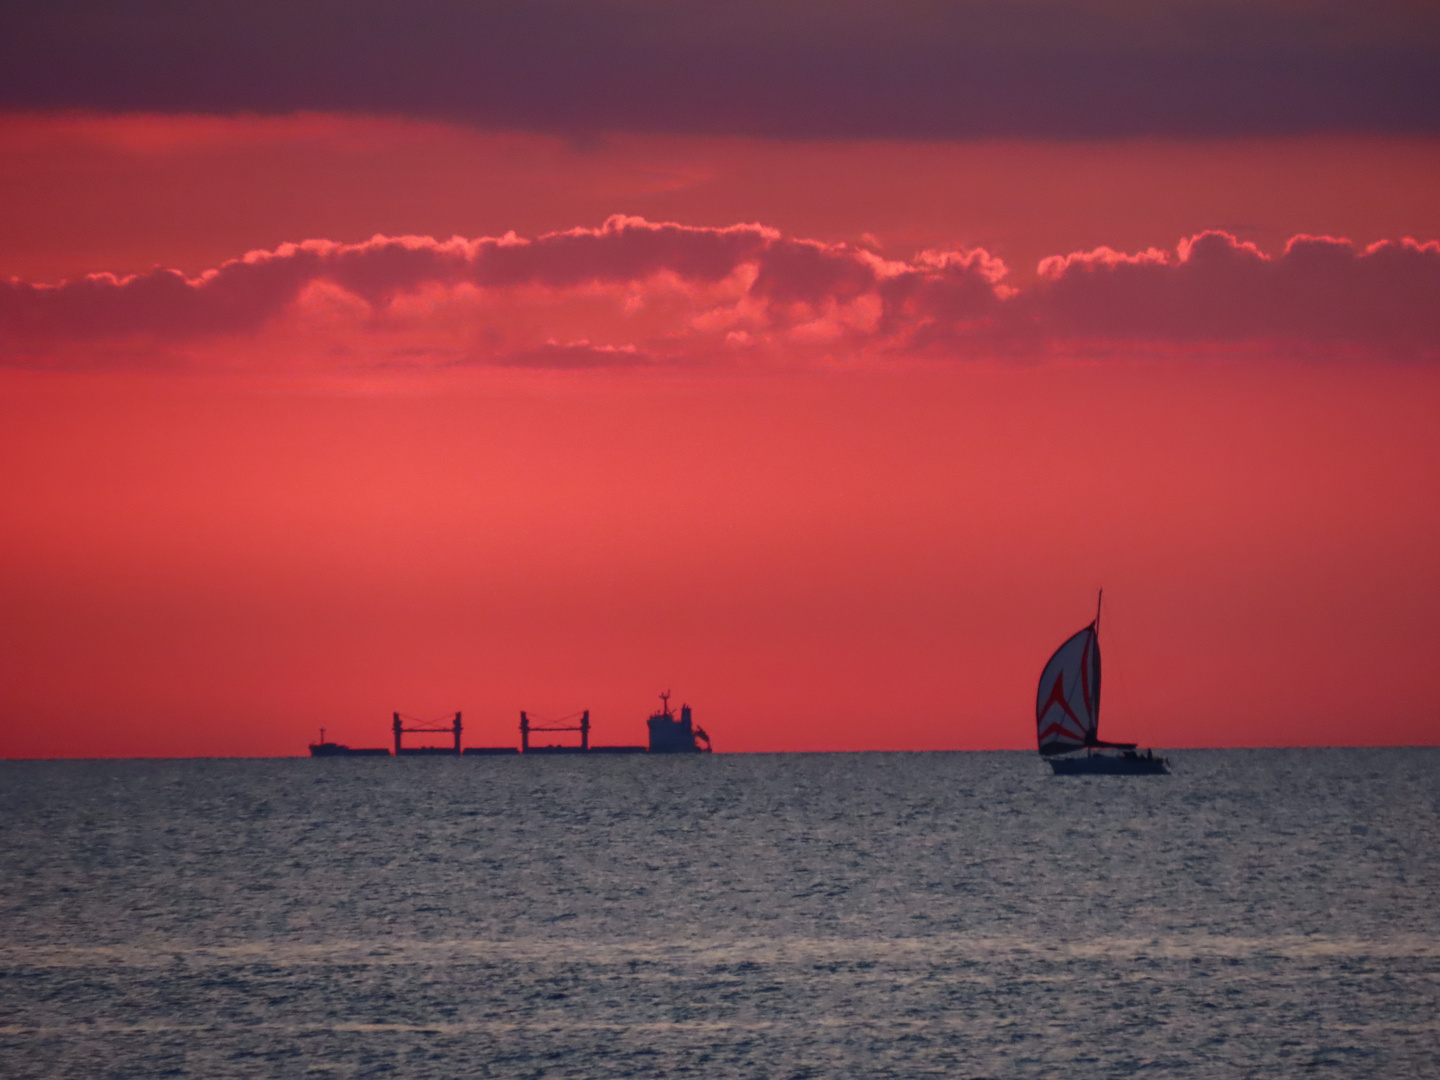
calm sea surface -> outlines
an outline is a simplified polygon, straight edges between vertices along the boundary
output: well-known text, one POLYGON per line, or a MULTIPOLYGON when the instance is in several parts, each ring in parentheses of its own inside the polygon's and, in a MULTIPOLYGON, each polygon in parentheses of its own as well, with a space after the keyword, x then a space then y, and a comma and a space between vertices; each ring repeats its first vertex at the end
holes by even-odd
POLYGON ((1440 1077, 1440 750, 1181 751, 1171 778, 1053 778, 1034 754, 858 754, 629 758, 0 762, 0 1069, 6 1077, 905 1077, 1440 1077))

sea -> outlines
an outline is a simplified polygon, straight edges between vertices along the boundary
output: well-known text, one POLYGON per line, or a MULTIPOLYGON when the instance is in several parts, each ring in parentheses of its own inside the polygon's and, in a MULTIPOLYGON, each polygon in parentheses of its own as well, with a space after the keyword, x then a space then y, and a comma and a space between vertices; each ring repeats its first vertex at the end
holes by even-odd
POLYGON ((913 753, 354 759, 14 761, 0 763, 0 1070, 6 1078, 304 1077, 739 1078, 1440 1077, 1440 748, 1172 751, 1173 776, 1056 778, 1034 753, 913 753))

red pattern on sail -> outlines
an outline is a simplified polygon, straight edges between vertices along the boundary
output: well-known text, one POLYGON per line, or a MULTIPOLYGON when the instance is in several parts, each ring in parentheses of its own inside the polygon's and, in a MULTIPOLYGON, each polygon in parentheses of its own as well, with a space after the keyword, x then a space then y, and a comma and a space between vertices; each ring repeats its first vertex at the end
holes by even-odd
POLYGON ((1094 744, 1097 724, 1099 660, 1094 623, 1068 639, 1051 658, 1042 674, 1037 699, 1037 734, 1040 751, 1045 754, 1060 753, 1094 744), (1063 715, 1055 719, 1053 711, 1058 704, 1063 715), (1079 696, 1072 702, 1070 697, 1079 689, 1079 696), (1098 670, 1091 672, 1092 665, 1098 670))

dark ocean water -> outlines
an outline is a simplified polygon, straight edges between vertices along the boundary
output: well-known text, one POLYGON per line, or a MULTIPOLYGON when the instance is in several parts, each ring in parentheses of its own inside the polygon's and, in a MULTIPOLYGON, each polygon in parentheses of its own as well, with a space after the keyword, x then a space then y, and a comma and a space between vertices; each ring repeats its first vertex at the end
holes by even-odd
POLYGON ((0 1071, 7 1077, 1066 1077, 1440 1077, 1440 749, 1179 752, 1171 778, 1057 778, 1032 754, 858 754, 636 758, 0 762, 0 1071))

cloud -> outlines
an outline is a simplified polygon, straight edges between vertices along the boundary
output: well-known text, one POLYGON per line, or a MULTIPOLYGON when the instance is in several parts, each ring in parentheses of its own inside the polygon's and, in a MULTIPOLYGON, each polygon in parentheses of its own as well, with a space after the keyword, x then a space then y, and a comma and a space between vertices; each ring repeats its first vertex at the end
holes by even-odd
POLYGON ((353 246, 319 239, 248 254, 192 279, 164 267, 122 278, 105 272, 53 286, 11 280, 0 284, 0 330, 20 337, 101 337, 142 333, 165 339, 256 330, 295 301, 305 286, 316 279, 331 282, 381 310, 398 296, 432 284, 500 289, 533 286, 554 289, 641 281, 664 273, 696 284, 717 282, 779 240, 779 234, 760 226, 697 228, 616 216, 597 229, 576 229, 527 240, 512 236, 440 242, 428 237, 380 237, 353 246))
POLYGON ((1152 251, 1126 256, 1106 249, 1047 259, 1040 266, 1040 281, 1023 302, 1037 332, 1062 341, 1234 342, 1275 339, 1319 345, 1340 343, 1403 352, 1435 350, 1440 341, 1440 243, 1382 242, 1360 250, 1344 239, 1300 235, 1291 239, 1278 259, 1225 233, 1210 231, 1183 241, 1174 253, 1152 251))
POLYGON ((498 355, 493 361, 500 366, 562 370, 631 367, 655 364, 657 359, 631 345, 613 346, 608 345, 596 346, 583 339, 578 341, 563 343, 551 341, 534 348, 498 355))
POLYGON ((495 127, 576 135, 616 130, 808 137, 901 137, 1203 135, 1315 132, 1434 132, 1440 129, 1440 12, 1413 0, 1250 0, 1170 0, 1165 4, 1127 0, 839 0, 777 4, 760 0, 319 0, 250 0, 242 4, 197 4, 187 0, 14 0, 0 7, 0 107, 282 114, 308 110, 360 111, 458 120, 495 127))
POLYGON ((1406 239, 1359 248, 1343 239, 1297 235, 1274 257, 1224 232, 1201 232, 1169 250, 1125 254, 1107 248, 1044 259, 1032 285, 1012 287, 1005 264, 982 249, 922 252, 907 260, 887 260, 862 247, 795 238, 758 224, 700 227, 617 216, 600 225, 526 238, 375 238, 357 245, 315 240, 246 255, 191 279, 166 268, 124 278, 102 273, 52 286, 14 280, 0 284, 0 329, 4 363, 95 369, 98 356, 191 355, 197 363, 241 352, 285 364, 301 354, 312 364, 443 366, 460 362, 522 367, 632 367, 719 361, 785 364, 821 358, 860 362, 916 358, 1037 357, 1178 349, 1277 349, 1301 355, 1440 358, 1440 243, 1406 239))

